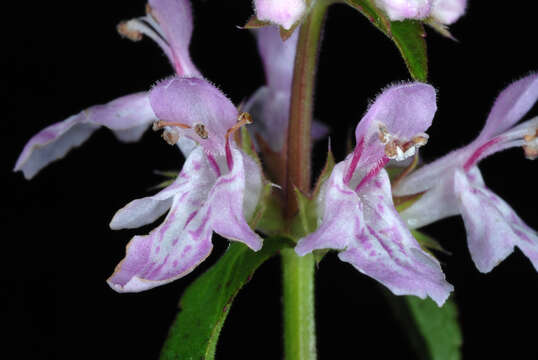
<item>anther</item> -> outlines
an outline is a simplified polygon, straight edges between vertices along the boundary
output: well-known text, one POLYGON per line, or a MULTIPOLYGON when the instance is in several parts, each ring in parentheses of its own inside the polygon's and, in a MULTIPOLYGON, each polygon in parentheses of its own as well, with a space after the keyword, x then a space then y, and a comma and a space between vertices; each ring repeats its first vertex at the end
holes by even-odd
POLYGON ((149 3, 146 3, 145 10, 147 15, 148 15, 152 16, 153 12, 153 10, 149 3))
POLYGON ((415 155, 417 149, 427 143, 429 137, 426 133, 419 134, 414 137, 408 141, 403 141, 399 139, 395 136, 389 133, 384 125, 379 125, 379 139, 381 143, 385 145, 385 152, 386 156, 390 159, 394 159, 398 161, 401 161, 411 156, 415 155))
POLYGON ((193 128, 193 129, 198 136, 202 139, 207 139, 208 137, 208 132, 204 124, 200 123, 196 123, 193 128))
POLYGON ((239 115, 236 123, 232 127, 227 130, 226 135, 226 140, 227 142, 230 135, 241 127, 247 124, 251 124, 253 122, 250 114, 246 112, 244 112, 239 115))
POLYGON ((526 158, 530 160, 534 160, 534 159, 538 158, 538 129, 536 129, 534 134, 530 134, 523 136, 523 140, 525 141, 525 145, 523 145, 523 148, 526 158))
POLYGON ((390 135, 385 126, 381 125, 379 127, 379 140, 380 140, 382 144, 387 144, 389 141, 391 136, 390 135))
POLYGON ((141 32, 137 30, 133 29, 129 26, 129 21, 122 21, 124 22, 120 22, 117 26, 117 30, 120 35, 127 38, 132 41, 140 41, 143 37, 141 32))
POLYGON ((179 138, 179 133, 176 131, 169 130, 165 130, 162 134, 163 139, 170 145, 174 145, 178 142, 179 138))
POLYGON ((242 112, 239 116, 237 122, 241 126, 245 124, 250 124, 253 122, 250 114, 246 112, 242 112))

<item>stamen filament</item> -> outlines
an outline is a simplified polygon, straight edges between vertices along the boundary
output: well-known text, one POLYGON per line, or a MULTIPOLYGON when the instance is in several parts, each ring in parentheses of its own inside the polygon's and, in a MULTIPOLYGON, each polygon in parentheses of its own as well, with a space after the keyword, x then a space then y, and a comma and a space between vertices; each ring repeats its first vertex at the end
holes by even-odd
POLYGON ((230 136, 236 131, 243 126, 252 123, 252 118, 250 114, 246 112, 244 112, 239 115, 237 122, 232 127, 227 130, 225 135, 226 139, 225 149, 226 153, 226 158, 229 170, 231 170, 233 166, 233 158, 231 153, 230 142, 230 136))
POLYGON ((116 27, 119 34, 128 38, 134 41, 140 40, 142 34, 150 38, 158 44, 169 58, 173 58, 171 49, 168 43, 164 40, 164 36, 160 31, 159 25, 149 16, 146 17, 133 19, 126 22, 122 22, 116 27), (147 21, 152 26, 150 26, 143 21, 147 21))
POLYGON ((193 128, 189 125, 177 122, 169 122, 161 120, 154 122, 153 126, 153 130, 155 130, 156 131, 168 126, 172 126, 177 127, 184 129, 189 129, 193 128))

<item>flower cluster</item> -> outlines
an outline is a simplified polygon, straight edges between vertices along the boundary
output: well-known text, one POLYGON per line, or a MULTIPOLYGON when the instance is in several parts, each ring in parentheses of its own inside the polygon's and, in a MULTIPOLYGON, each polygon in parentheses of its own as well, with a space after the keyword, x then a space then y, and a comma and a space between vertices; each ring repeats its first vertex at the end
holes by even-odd
MULTIPOLYGON (((127 247, 127 253, 107 282, 118 292, 138 292, 169 282, 188 274, 211 253, 213 232, 233 241, 242 242, 255 252, 262 248, 263 238, 249 222, 264 199, 262 192, 267 181, 257 156, 241 147, 233 133, 254 120, 250 129, 260 152, 282 153, 287 136, 294 61, 297 43, 297 32, 284 42, 276 25, 255 30, 267 83, 253 94, 240 112, 222 92, 203 77, 190 58, 189 47, 193 25, 189 0, 149 0, 146 16, 120 23, 119 33, 134 41, 146 36, 154 40, 166 54, 175 72, 173 76, 159 82, 149 91, 125 96, 103 105, 96 105, 46 128, 31 138, 24 148, 14 168, 30 178, 51 162, 61 158, 72 148, 81 145, 99 126, 110 128, 121 141, 137 141, 148 127, 161 131, 166 142, 179 147, 186 159, 182 169, 173 183, 154 195, 132 201, 116 213, 110 224, 111 229, 135 228, 152 223, 166 214, 163 222, 147 235, 135 236, 127 247)), ((520 247, 538 271, 538 237, 505 202, 486 187, 477 166, 480 160, 498 151, 517 146, 522 146, 528 159, 538 156, 538 117, 516 125, 538 99, 538 74, 533 73, 507 87, 498 97, 480 135, 470 144, 391 183, 385 167, 389 161, 401 161, 416 156, 419 148, 429 142, 427 132, 436 112, 436 91, 432 86, 420 82, 396 84, 383 90, 356 126, 354 151, 336 165, 317 193, 316 204, 317 229, 297 240, 296 253, 301 256, 318 249, 335 249, 340 259, 383 284, 394 293, 430 297, 441 306, 453 290, 434 256, 422 248, 410 230, 458 213, 464 220, 471 255, 479 271, 488 272, 513 251, 514 246, 520 247), (411 204, 399 214, 392 198, 411 198, 411 204)), ((450 24, 464 13, 465 0, 376 0, 375 4, 393 20, 429 18, 440 24, 450 24)), ((290 29, 297 24, 315 1, 275 1, 255 0, 257 18, 290 29)), ((311 130, 314 139, 324 136, 328 129, 314 122, 311 130)))

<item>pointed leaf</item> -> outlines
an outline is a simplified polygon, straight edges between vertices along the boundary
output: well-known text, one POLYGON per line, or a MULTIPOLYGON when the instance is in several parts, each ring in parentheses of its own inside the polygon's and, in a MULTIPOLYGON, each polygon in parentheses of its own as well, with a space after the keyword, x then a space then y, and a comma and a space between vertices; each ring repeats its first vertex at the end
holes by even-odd
POLYGON ((428 67, 425 37, 425 32, 421 22, 412 20, 398 21, 390 21, 386 15, 373 4, 371 0, 344 0, 347 4, 356 9, 369 19, 371 22, 394 42, 400 52, 405 63, 413 79, 424 82, 427 82, 428 67))
POLYGON ((221 330, 233 300, 241 288, 249 281, 253 274, 260 265, 282 249, 289 246, 289 239, 273 237, 265 240, 263 248, 257 252, 253 252, 243 244, 235 242, 231 244, 225 254, 208 271, 198 278, 187 288, 180 301, 180 311, 171 327, 161 353, 161 359, 180 359, 207 360, 214 359, 217 341, 221 330))
POLYGON ((452 299, 448 299, 440 309, 430 298, 423 300, 417 297, 411 296, 396 296, 391 293, 384 291, 390 304, 421 360, 457 360, 461 359, 461 352, 462 336, 460 327, 458 321, 458 313, 456 305, 452 299))

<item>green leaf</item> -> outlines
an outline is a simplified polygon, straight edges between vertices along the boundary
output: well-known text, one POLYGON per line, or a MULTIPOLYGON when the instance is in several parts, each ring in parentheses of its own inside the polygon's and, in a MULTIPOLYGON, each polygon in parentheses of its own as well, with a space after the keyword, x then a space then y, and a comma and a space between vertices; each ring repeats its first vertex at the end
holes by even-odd
POLYGON ((421 22, 412 20, 398 21, 391 21, 382 10, 378 9, 370 0, 344 0, 347 4, 356 9, 369 19, 372 23, 395 43, 412 77, 417 81, 427 82, 428 69, 427 54, 424 29, 421 22))
POLYGON ((387 297, 391 306, 395 312, 411 342, 418 354, 420 359, 429 360, 457 360, 461 359, 461 350, 462 338, 461 331, 458 321, 458 313, 456 304, 449 298, 440 309, 434 301, 428 298, 424 300, 414 296, 396 296, 386 291, 387 297))
POLYGON ((289 239, 274 237, 265 240, 263 248, 255 253, 242 243, 234 242, 216 264, 192 283, 183 294, 180 301, 180 311, 171 327, 161 353, 161 359, 202 359, 207 360, 214 359, 217 341, 221 330, 233 300, 239 291, 250 279, 257 268, 280 250, 290 246, 289 239))

